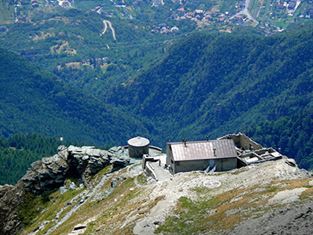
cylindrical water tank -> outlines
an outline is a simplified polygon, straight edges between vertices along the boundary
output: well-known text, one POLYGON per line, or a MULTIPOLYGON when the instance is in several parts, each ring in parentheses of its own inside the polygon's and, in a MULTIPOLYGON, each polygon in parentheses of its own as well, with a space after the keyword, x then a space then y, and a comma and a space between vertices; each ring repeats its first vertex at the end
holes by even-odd
POLYGON ((132 158, 142 158, 144 154, 149 154, 149 147, 150 141, 146 138, 138 136, 128 140, 128 146, 129 156, 132 158))

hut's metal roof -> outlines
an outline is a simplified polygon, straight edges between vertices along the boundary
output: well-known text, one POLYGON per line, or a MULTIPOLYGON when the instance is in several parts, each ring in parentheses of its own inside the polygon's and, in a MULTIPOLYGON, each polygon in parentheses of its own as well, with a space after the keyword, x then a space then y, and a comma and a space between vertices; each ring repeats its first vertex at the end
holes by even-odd
POLYGON ((136 147, 144 147, 149 145, 150 143, 150 141, 146 138, 138 136, 133 138, 128 140, 128 145, 136 147))
POLYGON ((233 140, 227 139, 223 139, 224 140, 201 141, 178 142, 172 143, 168 143, 169 147, 172 149, 173 159, 175 161, 203 160, 209 159, 236 158, 237 154, 233 140))

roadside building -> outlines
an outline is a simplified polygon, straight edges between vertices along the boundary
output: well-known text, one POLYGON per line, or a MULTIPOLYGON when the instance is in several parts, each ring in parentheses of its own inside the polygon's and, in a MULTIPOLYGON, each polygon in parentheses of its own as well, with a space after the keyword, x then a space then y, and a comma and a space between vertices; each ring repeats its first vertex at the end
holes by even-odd
POLYGON ((220 139, 222 140, 202 141, 189 141, 175 142, 167 143, 167 154, 166 163, 170 170, 174 174, 180 172, 185 172, 198 170, 215 171, 226 171, 231 170, 237 168, 237 154, 234 142, 232 139, 220 139))

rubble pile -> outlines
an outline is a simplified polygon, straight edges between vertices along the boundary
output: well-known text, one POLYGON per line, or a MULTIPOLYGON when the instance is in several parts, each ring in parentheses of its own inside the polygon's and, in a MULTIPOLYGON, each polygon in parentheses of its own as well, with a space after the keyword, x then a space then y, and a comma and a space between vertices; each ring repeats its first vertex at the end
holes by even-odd
POLYGON ((255 164, 267 161, 277 160, 283 158, 284 156, 276 150, 273 148, 268 148, 264 147, 250 138, 244 134, 239 132, 240 133, 235 134, 231 134, 224 136, 218 139, 231 139, 233 140, 236 147, 237 154, 238 156, 239 166, 246 166, 251 164, 255 164))

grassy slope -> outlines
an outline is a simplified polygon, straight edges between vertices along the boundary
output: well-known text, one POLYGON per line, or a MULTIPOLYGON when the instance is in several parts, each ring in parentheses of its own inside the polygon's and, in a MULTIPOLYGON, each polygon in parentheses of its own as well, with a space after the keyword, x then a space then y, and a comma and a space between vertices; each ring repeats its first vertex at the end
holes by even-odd
MULTIPOLYGON (((135 178, 128 178, 119 183, 112 191, 110 184, 111 180, 126 173, 126 168, 114 174, 110 175, 103 187, 97 193, 106 195, 102 199, 89 201, 80 208, 63 224, 54 231, 53 234, 66 234, 72 231, 73 227, 79 223, 83 223, 90 219, 94 220, 88 226, 87 234, 94 233, 96 228, 101 227, 100 234, 105 231, 111 234, 117 234, 121 233, 126 234, 131 234, 133 224, 131 224, 122 229, 120 227, 125 221, 128 215, 139 208, 142 214, 147 213, 162 198, 158 198, 152 201, 147 201, 143 195, 147 195, 148 191, 144 191, 136 186, 134 182, 135 178)), ((38 203, 33 208, 38 208, 37 213, 32 213, 32 223, 28 224, 22 233, 23 234, 27 234, 47 219, 52 221, 41 231, 37 234, 44 234, 48 229, 54 225, 53 219, 57 213, 59 211, 64 207, 66 208, 60 216, 62 218, 79 200, 68 206, 67 202, 71 200, 74 196, 81 192, 74 190, 62 195, 58 192, 54 192, 48 196, 48 200, 44 202, 46 210, 41 211, 42 204, 42 197, 36 197, 31 200, 38 203)), ((97 184, 104 174, 108 174, 107 169, 104 169, 104 171, 97 174, 93 180, 94 184, 97 184)), ((26 211, 27 205, 21 209, 21 212, 26 211)), ((144 176, 140 176, 137 181, 138 181, 144 176)))
MULTIPOLYGON (((204 186, 192 188, 190 181, 196 177, 204 177, 201 173, 188 174, 190 178, 182 175, 172 179, 189 191, 186 197, 181 197, 164 222, 157 226, 156 233, 169 234, 199 234, 208 233, 216 234, 230 230, 239 223, 249 218, 256 218, 273 209, 284 208, 284 204, 269 204, 269 200, 279 192, 299 188, 306 188, 299 196, 299 201, 293 204, 305 203, 313 198, 313 189, 311 184, 312 178, 298 178, 294 175, 288 180, 283 180, 271 175, 267 176, 274 179, 269 182, 263 181, 256 185, 251 185, 250 179, 245 178, 249 169, 241 169, 236 171, 207 176, 214 180, 225 174, 231 177, 244 180, 246 184, 241 185, 226 177, 221 182, 221 187, 213 189, 204 186), (180 182, 183 178, 187 181, 186 185, 180 182), (232 185, 226 184, 228 180, 232 185)), ((98 194, 104 196, 96 200, 89 200, 63 224, 51 234, 68 234, 77 224, 88 223, 86 234, 132 234, 135 223, 148 216, 153 208, 162 200, 173 200, 167 195, 152 196, 151 191, 155 186, 145 181, 145 177, 141 175, 136 178, 128 177, 126 168, 110 175, 98 194), (110 186, 111 180, 126 176, 124 180, 120 181, 113 190, 110 186)), ((63 195, 56 192, 50 195, 47 202, 43 202, 41 198, 33 198, 37 203, 33 208, 40 207, 45 204, 46 210, 32 214, 34 219, 30 225, 26 227, 22 234, 27 234, 46 220, 51 220, 45 229, 37 234, 42 234, 55 223, 52 220, 60 209, 64 207, 73 207, 79 200, 68 206, 64 206, 78 193, 71 191, 63 195)), ((95 185, 107 171, 106 170, 95 177, 94 181, 95 185)), ((163 184, 169 190, 173 190, 169 185, 163 184)), ((265 174, 269 174, 264 165, 265 174)), ((61 217, 66 214, 62 212, 61 217)))

